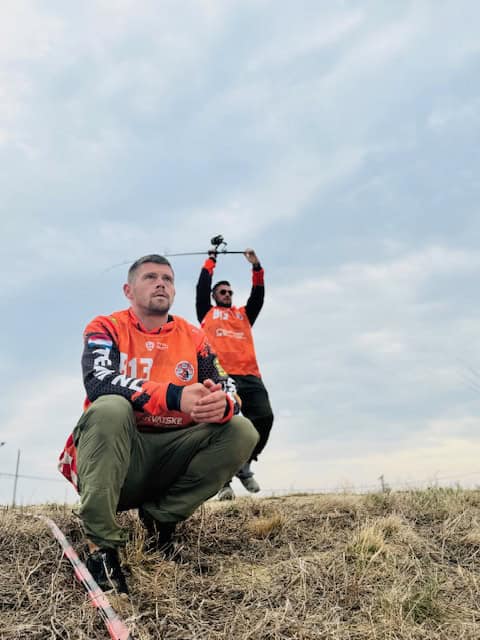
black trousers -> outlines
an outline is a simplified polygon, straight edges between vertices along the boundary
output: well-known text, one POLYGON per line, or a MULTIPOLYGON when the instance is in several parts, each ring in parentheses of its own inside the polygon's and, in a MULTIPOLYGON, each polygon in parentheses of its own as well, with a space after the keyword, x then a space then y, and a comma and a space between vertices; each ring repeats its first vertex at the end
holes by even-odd
POLYGON ((256 460, 264 448, 268 440, 273 423, 274 418, 267 391, 261 378, 251 375, 242 375, 230 374, 236 384, 238 394, 242 402, 242 414, 250 420, 259 434, 260 438, 248 461, 256 460))

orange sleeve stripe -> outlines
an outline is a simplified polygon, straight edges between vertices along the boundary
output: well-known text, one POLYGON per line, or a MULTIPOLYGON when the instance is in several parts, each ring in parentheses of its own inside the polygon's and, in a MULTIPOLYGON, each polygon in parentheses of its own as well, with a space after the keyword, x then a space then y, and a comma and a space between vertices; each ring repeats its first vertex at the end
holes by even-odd
POLYGON ((212 276, 216 265, 216 263, 213 259, 209 257, 205 262, 203 266, 208 272, 212 276))

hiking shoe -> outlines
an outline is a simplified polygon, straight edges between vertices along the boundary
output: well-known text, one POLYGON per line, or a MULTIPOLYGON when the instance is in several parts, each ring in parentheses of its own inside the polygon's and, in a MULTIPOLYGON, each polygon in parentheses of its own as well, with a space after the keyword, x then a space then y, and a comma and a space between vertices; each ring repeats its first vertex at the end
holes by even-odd
POLYGON ((229 482, 218 492, 217 498, 221 501, 233 500, 235 498, 235 494, 229 482))
POLYGON ((248 491, 252 493, 256 493, 260 491, 260 487, 258 483, 253 476, 249 476, 251 477, 243 478, 239 478, 245 488, 248 491))
POLYGON ((106 549, 99 549, 89 554, 86 561, 86 566, 97 584, 104 591, 109 591, 114 590, 121 594, 128 594, 129 592, 125 578, 121 568, 117 550, 108 548, 106 549))
POLYGON ((161 522, 152 517, 145 509, 139 507, 138 514, 140 519, 146 530, 146 535, 144 547, 147 552, 159 552, 167 559, 173 559, 177 554, 176 546, 173 538, 176 528, 176 522, 161 522))

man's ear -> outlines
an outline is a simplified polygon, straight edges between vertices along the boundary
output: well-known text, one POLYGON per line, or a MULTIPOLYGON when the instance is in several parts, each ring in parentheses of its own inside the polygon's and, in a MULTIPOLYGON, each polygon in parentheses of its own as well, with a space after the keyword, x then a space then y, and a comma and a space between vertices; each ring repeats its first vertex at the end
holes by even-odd
POLYGON ((123 291, 125 296, 130 300, 132 299, 131 289, 129 284, 127 283, 123 285, 123 291))

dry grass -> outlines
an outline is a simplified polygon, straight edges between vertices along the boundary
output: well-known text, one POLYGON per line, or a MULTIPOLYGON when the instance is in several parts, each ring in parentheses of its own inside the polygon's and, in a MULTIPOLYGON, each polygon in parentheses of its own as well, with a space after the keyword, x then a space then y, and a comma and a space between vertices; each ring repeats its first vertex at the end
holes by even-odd
MULTIPOLYGON (((480 572, 478 558, 480 550, 480 491, 430 489, 426 491, 366 495, 293 496, 265 499, 240 499, 231 504, 212 502, 180 527, 184 564, 171 563, 143 553, 143 532, 134 511, 120 516, 132 536, 124 555, 131 592, 130 600, 109 598, 131 630, 135 639, 258 640, 309 639, 342 640, 471 640, 480 638, 480 572)), ((43 522, 30 518, 21 510, 3 509, 0 513, 0 636, 1 640, 92 639, 109 638, 105 627, 75 579, 68 561, 62 559, 61 549, 43 522)), ((54 505, 42 507, 43 512, 54 520, 83 555, 82 531, 70 512, 54 505)))

